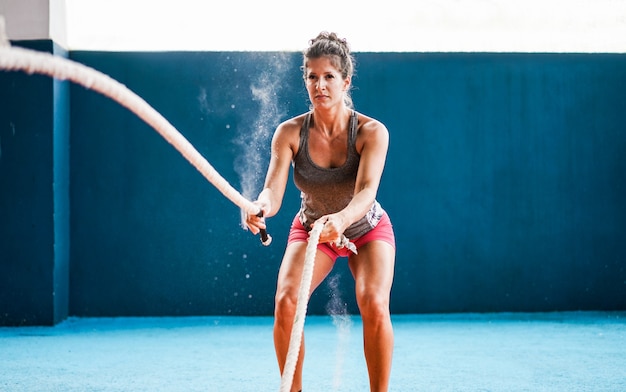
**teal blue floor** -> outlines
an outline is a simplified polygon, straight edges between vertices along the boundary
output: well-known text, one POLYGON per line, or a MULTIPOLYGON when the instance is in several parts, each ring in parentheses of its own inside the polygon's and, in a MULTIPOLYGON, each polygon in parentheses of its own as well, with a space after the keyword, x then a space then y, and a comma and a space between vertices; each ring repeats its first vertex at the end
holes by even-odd
MULTIPOLYGON (((280 382, 272 344, 272 319, 265 317, 185 317, 181 318, 126 318, 70 319, 54 327, 0 327, 0 391, 111 391, 161 391, 166 392, 187 391, 278 391, 280 382)), ((514 314, 394 315, 395 347, 391 391, 626 391, 626 312, 568 312, 562 313, 514 314)), ((306 320, 305 333, 307 346, 304 381, 305 392, 352 391, 368 391, 367 376, 362 351, 361 323, 358 317, 309 316, 306 320)))

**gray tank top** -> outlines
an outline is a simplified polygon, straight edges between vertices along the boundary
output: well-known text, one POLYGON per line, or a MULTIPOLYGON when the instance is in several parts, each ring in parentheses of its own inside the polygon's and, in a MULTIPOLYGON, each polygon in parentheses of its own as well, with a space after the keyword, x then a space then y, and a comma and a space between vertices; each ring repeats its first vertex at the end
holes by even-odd
MULTIPOLYGON (((356 178, 360 160, 360 156, 356 149, 356 141, 358 120, 357 112, 353 111, 350 120, 348 135, 347 158, 342 166, 335 168, 324 168, 315 164, 310 156, 308 146, 309 131, 311 123, 311 112, 307 113, 300 132, 299 150, 292 162, 294 170, 293 175, 295 185, 301 192, 301 207, 299 213, 299 220, 307 230, 311 229, 310 225, 321 216, 339 211, 346 207, 353 197, 356 178)), ((348 227, 344 233, 347 238, 354 239, 367 233, 377 225, 384 212, 379 203, 375 200, 372 206, 365 216, 348 227)))

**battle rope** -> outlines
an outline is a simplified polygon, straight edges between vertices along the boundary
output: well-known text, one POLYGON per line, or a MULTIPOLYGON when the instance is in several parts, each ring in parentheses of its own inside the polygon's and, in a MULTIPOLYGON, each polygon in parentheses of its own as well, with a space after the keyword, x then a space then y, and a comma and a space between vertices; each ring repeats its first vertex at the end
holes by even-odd
MULTIPOLYGON (((29 74, 41 74, 61 80, 68 80, 100 93, 112 99, 128 109, 151 126, 167 141, 175 148, 212 184, 227 198, 247 213, 257 215, 262 213, 258 207, 244 197, 225 180, 179 131, 158 112, 144 100, 121 83, 94 69, 73 61, 42 52, 10 46, 4 34, 4 20, 0 14, 0 69, 11 71, 23 71, 29 74)), ((280 392, 290 391, 301 345, 303 331, 319 236, 324 224, 316 223, 311 231, 306 249, 303 273, 298 295, 296 311, 285 365, 281 379, 280 392)), ((261 230, 261 240, 264 245, 269 245, 272 239, 266 231, 261 230)))
MULTIPOLYGON (((144 100, 125 86, 112 78, 94 69, 68 59, 63 58, 47 53, 10 46, 4 35, 4 22, 0 15, 0 69, 11 71, 21 70, 29 74, 43 74, 61 80, 68 80, 98 92, 112 99, 130 110, 152 127, 167 141, 174 147, 212 184, 225 196, 236 205, 249 214, 256 215, 260 213, 260 208, 244 197, 225 180, 193 146, 186 138, 157 111, 144 100)), ((261 234, 261 240, 265 246, 271 244, 271 237, 262 229, 261 234)))
POLYGON ((295 369, 299 355, 302 340, 304 324, 306 315, 309 296, 315 261, 315 257, 320 234, 325 224, 318 221, 314 225, 309 235, 307 247, 306 248, 304 266, 297 300, 296 311, 291 333, 287 356, 281 379, 280 392, 289 392, 292 386, 295 369))

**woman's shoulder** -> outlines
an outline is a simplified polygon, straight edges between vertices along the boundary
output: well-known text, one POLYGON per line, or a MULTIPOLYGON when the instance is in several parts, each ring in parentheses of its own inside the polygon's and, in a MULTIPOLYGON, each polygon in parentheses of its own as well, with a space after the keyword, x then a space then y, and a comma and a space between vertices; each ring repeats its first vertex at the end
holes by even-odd
POLYGON ((295 153, 298 148, 300 137, 300 131, 305 120, 307 113, 302 114, 288 119, 279 124, 277 128, 273 138, 275 143, 281 145, 285 145, 285 143, 290 146, 290 147, 295 153))
POLYGON ((276 137, 299 138, 300 131, 308 113, 304 113, 288 119, 279 124, 276 130, 276 137))
POLYGON ((308 112, 307 112, 288 119, 282 122, 278 127, 278 129, 289 131, 290 130, 296 130, 299 132, 305 119, 308 114, 308 112))
POLYGON ((359 112, 356 112, 358 120, 358 129, 359 133, 387 133, 388 131, 385 125, 380 121, 372 117, 359 112))

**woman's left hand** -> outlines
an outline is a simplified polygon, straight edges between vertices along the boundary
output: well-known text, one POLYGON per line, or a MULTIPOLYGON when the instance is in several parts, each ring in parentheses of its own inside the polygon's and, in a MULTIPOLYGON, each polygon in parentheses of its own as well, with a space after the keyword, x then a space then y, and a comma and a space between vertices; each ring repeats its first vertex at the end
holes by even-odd
POLYGON ((331 214, 320 217, 315 223, 320 222, 325 224, 320 234, 319 243, 338 243, 341 239, 342 236, 345 229, 345 222, 343 218, 340 214, 331 214))

